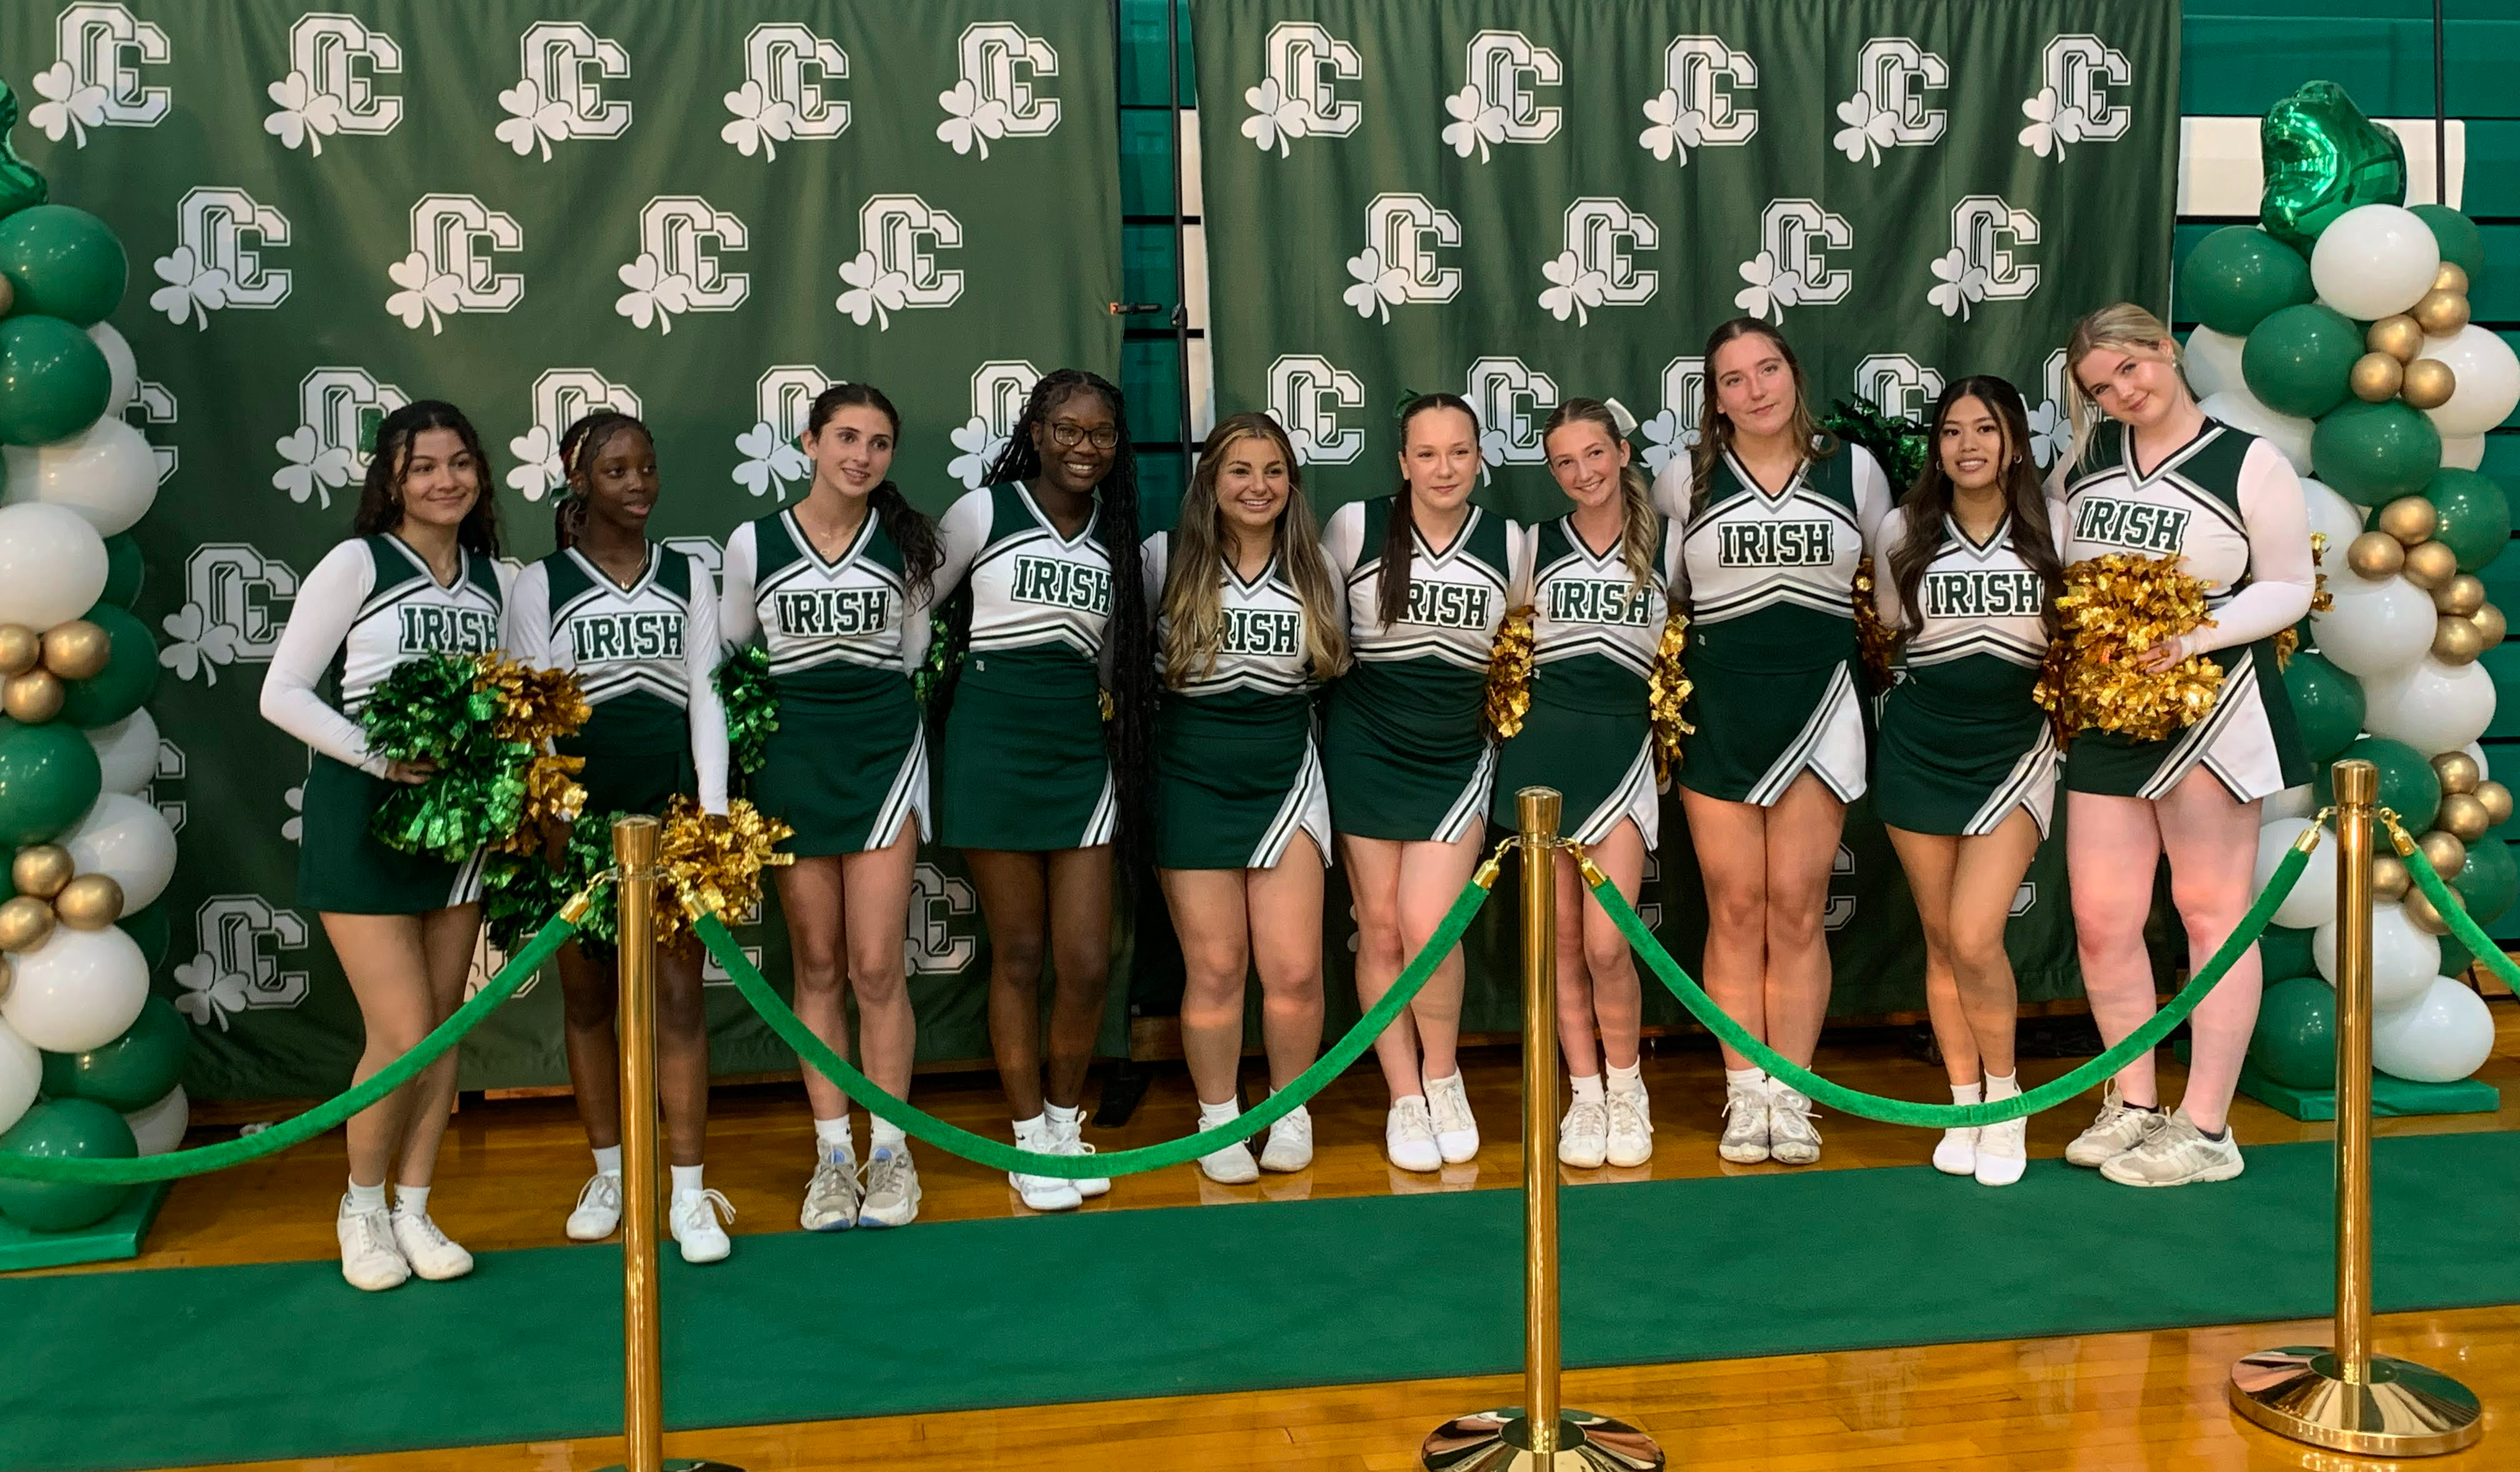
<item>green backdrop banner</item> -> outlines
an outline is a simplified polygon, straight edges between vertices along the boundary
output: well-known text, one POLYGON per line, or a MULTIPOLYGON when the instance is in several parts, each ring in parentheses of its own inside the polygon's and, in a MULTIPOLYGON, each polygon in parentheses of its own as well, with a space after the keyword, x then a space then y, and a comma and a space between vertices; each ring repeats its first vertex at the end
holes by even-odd
MULTIPOLYGON (((106 217, 132 255, 132 287, 112 321, 133 344, 144 381, 134 412, 161 456, 163 494, 137 530, 151 570, 140 611, 163 632, 158 802, 182 829, 173 948, 158 981, 199 1027, 187 1085, 198 1096, 331 1093, 346 1080, 360 1044, 356 1012, 313 915, 292 908, 302 747, 257 719, 257 685, 299 577, 346 529, 361 475, 361 421, 415 397, 449 397, 475 418, 491 455, 512 555, 547 553, 557 435, 590 407, 629 408, 653 425, 666 488, 655 528, 714 559, 730 528, 802 493, 808 468, 790 441, 810 398, 834 376, 881 384, 907 415, 895 479, 931 512, 972 483, 1040 371, 1074 364, 1118 377, 1119 204, 1111 16, 1105 0, 791 0, 677 5, 614 0, 26 0, 0 11, 0 60, 29 113, 15 140, 62 200, 106 217)), ((983 1056, 978 908, 949 856, 922 866, 909 949, 930 1055, 983 1056)), ((558 989, 548 984, 493 1020, 465 1049, 465 1088, 560 1079, 558 989)), ((794 1066, 729 988, 710 996, 721 1071, 794 1066)), ((741 932, 784 978, 783 933, 775 921, 741 932)))
MULTIPOLYGON (((1543 468, 1539 426, 1563 395, 1617 396, 1638 414, 1643 459, 1656 471, 1693 442, 1706 333, 1744 312, 1781 324, 1822 402, 1858 391, 1895 412, 1921 412, 1950 375, 1999 373, 2025 389, 2043 461, 2064 438, 2062 342, 2076 315, 2118 298, 2167 309, 2178 133, 2179 8, 2175 0, 2054 0, 2000 6, 1902 0, 1195 0, 1193 11, 1217 409, 1268 406, 1290 431, 1319 509, 1388 490, 1394 478, 1394 403, 1407 390, 1462 392, 1480 412, 1490 478, 1479 499, 1519 518, 1556 514, 1564 503, 1543 468)), ((1837 961, 1836 1011, 1877 1013, 1920 1004, 1921 945, 1895 858, 1868 809, 1858 806, 1839 853, 1828 916, 1837 961)), ((2027 999, 2078 990, 2058 842, 2051 839, 2021 892, 2011 943, 2027 999)), ((1687 830, 1673 800, 1644 908, 1677 957, 1695 962, 1705 915, 1687 830)), ((1499 910, 1473 931, 1470 1028, 1512 1027, 1510 913, 1499 910)), ((1677 1021, 1677 1007, 1648 990, 1649 1021, 1677 1021)))

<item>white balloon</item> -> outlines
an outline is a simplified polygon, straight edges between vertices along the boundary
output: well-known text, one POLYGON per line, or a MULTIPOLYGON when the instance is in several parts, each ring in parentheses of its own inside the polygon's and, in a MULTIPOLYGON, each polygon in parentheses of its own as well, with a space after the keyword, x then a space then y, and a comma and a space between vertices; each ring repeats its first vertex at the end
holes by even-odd
POLYGON ((78 511, 30 501, 0 506, 0 623, 25 625, 40 631, 81 616, 99 601, 109 578, 109 557, 100 533, 78 511))
POLYGON ((0 1017, 21 1037, 46 1052, 80 1052, 103 1046, 121 1036, 137 1020, 149 994, 148 964, 138 943, 116 925, 89 932, 57 926, 40 947, 15 957, 16 979, 5 998, 0 998, 0 1017))
POLYGON ((120 419, 136 396, 138 379, 136 360, 127 340, 107 322, 100 321, 85 330, 101 350, 109 367, 111 387, 105 418, 120 419))
POLYGON ((2442 460, 2445 468, 2475 469, 2480 468, 2485 449, 2485 437, 2481 434, 2452 436, 2446 433, 2443 440, 2442 460))
MULTIPOLYGON (((2331 574, 2329 585, 2334 606, 2311 615, 2318 652, 2342 669, 2365 680, 2400 673, 2428 655, 2439 616, 2430 597, 2399 577, 2375 582, 2331 574)), ((2366 706, 2376 706, 2377 698, 2366 693, 2366 706)))
POLYGON ((145 706, 120 722, 89 730, 84 734, 100 758, 104 791, 137 796, 156 778, 160 734, 145 706))
MULTIPOLYGON (((2312 862, 2272 916, 2274 925, 2306 929, 2326 925, 2335 918, 2337 904, 2337 876, 2335 864, 2312 862)), ((2312 825, 2304 818, 2280 818, 2265 823, 2259 831, 2253 889, 2262 892, 2292 846, 2312 825)))
POLYGON ((2439 359, 2452 370, 2456 383, 2451 399, 2427 412, 2444 437, 2480 435, 2501 424, 2520 404, 2520 356, 2496 333, 2471 323, 2451 336, 2426 336, 2421 356, 2439 359))
POLYGON ((2465 985, 2449 977, 2436 977, 2415 1001, 2393 1009, 2378 1010, 2373 1020, 2371 1042, 2373 1067, 2394 1077, 2416 1082, 2451 1083, 2470 1076, 2491 1054, 2495 1039, 2494 1019, 2486 1003, 2465 985))
MULTIPOLYGON (((2402 904, 2387 902, 2374 904, 2372 915, 2372 997, 2375 1012, 2412 1004, 2441 969, 2439 939, 2417 928, 2406 915, 2402 904)), ((2336 982, 2337 922, 2332 919, 2313 931, 2314 959, 2319 974, 2333 987, 2336 982)))
POLYGON ((2311 420, 2280 414, 2260 402, 2242 386, 2234 383, 2209 395, 2199 403, 2203 412, 2214 419, 2265 438, 2282 453, 2301 476, 2312 474, 2312 440, 2315 424, 2311 420))
POLYGON ((2307 819, 2317 808, 2314 785, 2307 783, 2286 788, 2262 800, 2261 820, 2270 823, 2277 819, 2307 819))
POLYGON ((179 1085, 159 1100, 122 1116, 134 1133, 140 1157, 167 1154, 181 1144, 189 1123, 189 1099, 183 1088, 179 1085))
POLYGON ((2463 749, 2478 765, 2480 782, 2491 779, 2490 763, 2484 749, 2479 742, 2471 741, 2463 749))
POLYGON ((2182 356, 2185 375, 2193 392, 2200 396, 2212 395, 2226 388, 2242 388, 2241 356, 2244 339, 2200 326, 2193 330, 2184 343, 2182 356))
POLYGON ((2431 287, 2440 267, 2439 242, 2421 217, 2399 205, 2374 203, 2359 206, 2340 215, 2320 233, 2311 258, 2311 277, 2318 295, 2348 317, 2366 323, 2410 309, 2431 287))
POLYGON ((35 1100, 40 1091, 42 1069, 39 1051, 4 1023, 0 1023, 0 1132, 4 1132, 16 1124, 35 1100))
POLYGON ((121 419, 108 417, 75 435, 41 447, 6 447, 8 497, 13 502, 38 501, 71 509, 88 519, 102 536, 115 535, 138 521, 149 510, 158 494, 158 472, 157 458, 140 431, 121 419))
POLYGON ((2328 571, 2331 583, 2344 568, 2343 551, 2364 530, 2364 510, 2316 479, 2303 476, 2301 480, 2311 533, 2325 533, 2327 540, 2323 565, 2328 571))
POLYGON ((104 792, 84 818, 67 834, 55 840, 69 851, 77 873, 102 872, 113 878, 123 889, 125 914, 144 908, 161 894, 172 875, 176 860, 176 842, 170 826, 156 807, 126 793, 104 792))
POLYGON ((2482 736, 2494 717, 2497 691, 2491 674, 2481 662, 2452 666, 2427 655, 2408 667, 2365 682, 2365 727, 2371 734, 2406 742, 2419 753, 2439 753, 2458 749, 2482 736))

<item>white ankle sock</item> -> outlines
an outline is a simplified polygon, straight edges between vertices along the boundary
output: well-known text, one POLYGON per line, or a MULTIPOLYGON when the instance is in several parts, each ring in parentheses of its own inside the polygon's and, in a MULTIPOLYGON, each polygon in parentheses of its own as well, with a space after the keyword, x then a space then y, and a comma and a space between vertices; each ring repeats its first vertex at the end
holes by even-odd
POLYGON ((1987 1074, 1984 1083, 1984 1094, 1986 1101, 1990 1102, 2016 1097, 2021 1093, 2016 1073, 2002 1075, 1987 1074))
POLYGON ((1201 1131, 1229 1123, 1239 1117, 1240 1113, 1238 1102, 1233 1098, 1223 1102, 1211 1104, 1203 1101, 1199 1104, 1198 1124, 1201 1131))
POLYGON ((889 1148, 897 1157, 907 1152, 906 1132, 899 1126, 879 1118, 872 1118, 870 1124, 870 1154, 889 1148))
POLYGON ((834 1151, 845 1154, 852 1152, 849 1117, 844 1109, 839 1115, 830 1119, 816 1118, 813 1123, 818 1148, 826 1155, 834 1151))
POLYGON ((697 1165, 688 1167, 675 1165, 670 1167, 671 1192, 675 1197, 703 1190, 702 1180, 704 1167, 697 1165))
POLYGON ((1606 1086, 1612 1092, 1642 1093, 1642 1059, 1637 1063, 1623 1067, 1618 1065, 1606 1065, 1606 1086))
POLYGON ((1965 1085, 1955 1084, 1950 1086, 1953 1100, 1956 1105, 1973 1105, 1983 1101, 1985 1094, 1985 1086, 1979 1082, 1965 1085))
POLYGON ((1600 1103, 1603 1099, 1603 1087, 1600 1075, 1571 1077, 1571 1100, 1576 1103, 1600 1103))
POLYGON ((1727 1069, 1725 1075, 1729 1087, 1745 1087, 1763 1082, 1768 1078, 1763 1069, 1754 1067, 1746 1069, 1727 1069))
POLYGON ((611 1147, 599 1147, 592 1150, 598 1173, 618 1178, 622 1173, 622 1146, 616 1145, 611 1147))
POLYGON ((382 1183, 372 1185, 362 1185, 353 1180, 347 1185, 347 1207, 351 1212, 362 1213, 385 1209, 387 1205, 386 1188, 382 1183))
POLYGON ((1045 1117, 1053 1124, 1062 1128, 1081 1124, 1084 1112, 1081 1106, 1067 1107, 1046 1103, 1045 1117))
POLYGON ((395 1211, 401 1214, 418 1217, 427 1215, 427 1205, 429 1194, 429 1187, 397 1184, 395 1188, 395 1211))

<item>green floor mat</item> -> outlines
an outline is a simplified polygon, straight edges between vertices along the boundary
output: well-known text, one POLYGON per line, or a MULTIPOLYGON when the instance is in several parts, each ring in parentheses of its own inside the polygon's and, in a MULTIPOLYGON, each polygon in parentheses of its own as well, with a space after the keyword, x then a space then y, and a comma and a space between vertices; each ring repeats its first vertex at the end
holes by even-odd
MULTIPOLYGON (((698 1271, 665 1264, 668 1424, 691 1427, 1508 1371, 1519 1367, 1519 1193, 1491 1191, 923 1225, 898 1231, 742 1236, 730 1263, 698 1271)), ((2125 1189, 2049 1160, 2000 1191, 1916 1167, 1575 1187, 1563 1192, 1566 1361, 1582 1366, 2319 1316, 2331 1311, 2331 1150, 2320 1142, 2254 1148, 2238 1182, 2163 1192, 2125 1189)), ((619 1429, 619 1249, 599 1245, 483 1254, 472 1278, 361 1296, 327 1263, 156 1271, 0 1281, 0 1469, 50 1472, 318 1455, 608 1434, 619 1429)), ((2375 1152, 2376 1297, 2385 1312, 2520 1302, 2520 1259, 2498 1245, 2520 1209, 2520 1134, 2489 1133, 2387 1138, 2375 1152)))

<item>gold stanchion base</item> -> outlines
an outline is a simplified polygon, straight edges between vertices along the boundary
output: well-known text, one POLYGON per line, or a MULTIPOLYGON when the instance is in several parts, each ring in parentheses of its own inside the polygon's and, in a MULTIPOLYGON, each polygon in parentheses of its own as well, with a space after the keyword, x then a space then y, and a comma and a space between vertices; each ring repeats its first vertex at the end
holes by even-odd
POLYGON ((2474 1444, 2483 1432, 2477 1396, 2456 1380, 2419 1364, 2387 1357, 2373 1357, 2367 1363, 2364 1383, 2357 1387, 2342 1380, 2333 1351, 2324 1346, 2294 1346, 2256 1353, 2234 1363, 2227 1388, 2229 1405, 2250 1421, 2287 1438, 2323 1448, 2369 1456, 2391 1457, 2447 1453, 2474 1444))
POLYGON ((1531 1425, 1520 1406, 1458 1416, 1429 1435, 1421 1450, 1421 1466, 1429 1472, 1659 1472, 1665 1465, 1663 1452, 1647 1434, 1624 1423, 1581 1410, 1562 1408, 1558 1425, 1558 1450, 1546 1457, 1531 1451, 1531 1425))

